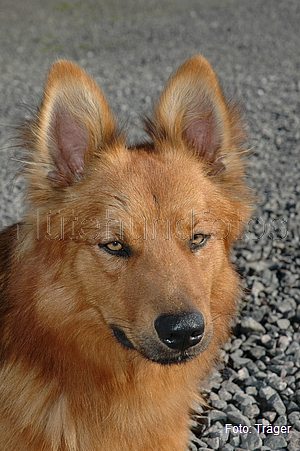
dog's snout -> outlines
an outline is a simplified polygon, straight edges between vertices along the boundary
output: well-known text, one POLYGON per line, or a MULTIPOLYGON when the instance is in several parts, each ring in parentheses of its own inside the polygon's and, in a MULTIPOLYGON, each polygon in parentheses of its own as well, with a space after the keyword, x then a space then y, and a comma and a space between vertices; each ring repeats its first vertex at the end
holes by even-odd
POLYGON ((183 351, 198 344, 202 338, 204 331, 204 319, 202 314, 197 311, 188 312, 179 314, 162 314, 156 319, 154 325, 159 338, 167 346, 172 349, 183 351))

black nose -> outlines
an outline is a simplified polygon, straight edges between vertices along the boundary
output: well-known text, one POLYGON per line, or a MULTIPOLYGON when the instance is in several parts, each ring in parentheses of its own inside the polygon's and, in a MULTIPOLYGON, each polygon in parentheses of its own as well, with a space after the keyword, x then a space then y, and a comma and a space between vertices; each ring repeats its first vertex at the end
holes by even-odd
POLYGON ((204 332, 204 319, 201 313, 196 311, 177 314, 161 314, 155 321, 154 326, 161 341, 170 348, 183 351, 199 343, 204 332))

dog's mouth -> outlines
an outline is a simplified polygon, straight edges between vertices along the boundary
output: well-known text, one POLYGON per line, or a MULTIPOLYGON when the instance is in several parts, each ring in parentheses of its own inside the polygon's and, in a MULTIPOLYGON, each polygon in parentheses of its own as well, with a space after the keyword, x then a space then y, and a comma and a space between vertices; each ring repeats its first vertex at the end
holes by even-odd
POLYGON ((115 326, 112 326, 112 330, 114 335, 118 342, 122 344, 124 346, 131 349, 135 349, 133 345, 127 337, 124 331, 115 326))
POLYGON ((159 344, 150 339, 146 340, 144 339, 142 344, 141 349, 139 349, 133 345, 133 344, 128 338, 123 330, 115 326, 111 326, 111 329, 116 340, 123 346, 128 349, 134 350, 138 352, 146 359, 163 365, 180 364, 189 361, 193 359, 201 352, 207 347, 209 340, 202 340, 206 343, 201 343, 201 345, 195 346, 185 350, 173 350, 169 348, 166 348, 159 343, 159 344))

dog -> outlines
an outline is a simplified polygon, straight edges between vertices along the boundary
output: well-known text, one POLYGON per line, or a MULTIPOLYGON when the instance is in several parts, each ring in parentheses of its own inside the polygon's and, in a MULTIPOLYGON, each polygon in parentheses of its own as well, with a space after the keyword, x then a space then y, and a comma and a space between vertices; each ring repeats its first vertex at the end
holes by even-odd
POLYGON ((196 55, 185 61, 170 78, 153 109, 152 115, 144 120, 148 140, 136 145, 126 146, 126 134, 118 125, 104 95, 90 76, 73 62, 59 60, 52 65, 46 80, 42 102, 35 116, 22 127, 21 138, 27 151, 23 171, 27 179, 26 210, 22 221, 3 230, 0 235, 0 277, 1 287, 0 324, 0 450, 6 451, 185 451, 188 445, 189 419, 193 402, 201 399, 198 386, 218 360, 220 347, 228 338, 240 294, 240 281, 230 261, 231 244, 238 238, 251 214, 251 193, 245 182, 245 133, 237 107, 225 100, 213 69, 204 57, 196 55))

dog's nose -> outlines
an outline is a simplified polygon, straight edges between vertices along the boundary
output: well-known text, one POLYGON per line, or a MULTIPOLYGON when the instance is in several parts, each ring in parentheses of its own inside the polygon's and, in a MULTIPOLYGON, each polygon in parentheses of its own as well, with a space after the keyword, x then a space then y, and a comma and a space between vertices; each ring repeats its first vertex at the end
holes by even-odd
POLYGON ((160 340, 171 349, 176 349, 182 351, 194 346, 200 342, 204 332, 204 319, 202 314, 197 311, 188 312, 179 314, 162 314, 156 319, 154 325, 160 340))

